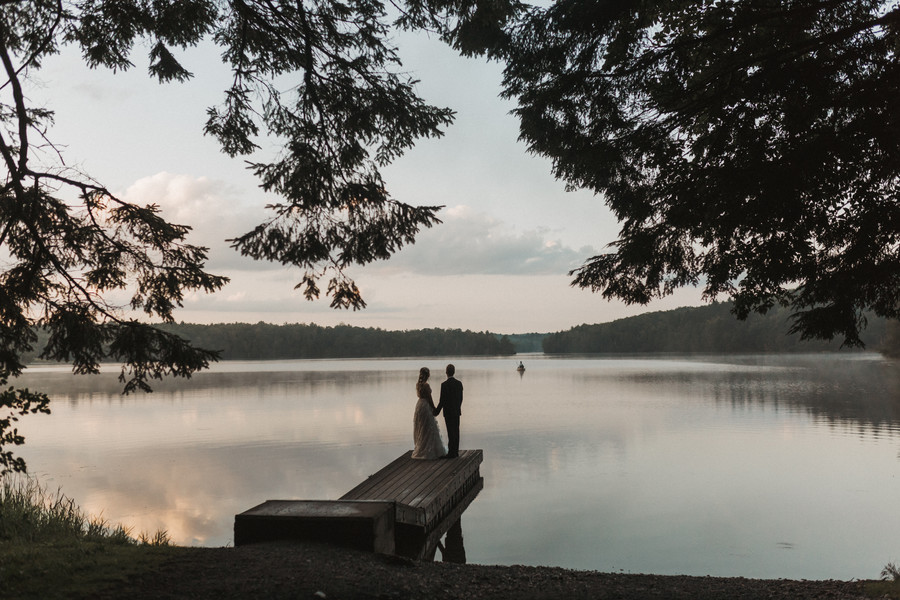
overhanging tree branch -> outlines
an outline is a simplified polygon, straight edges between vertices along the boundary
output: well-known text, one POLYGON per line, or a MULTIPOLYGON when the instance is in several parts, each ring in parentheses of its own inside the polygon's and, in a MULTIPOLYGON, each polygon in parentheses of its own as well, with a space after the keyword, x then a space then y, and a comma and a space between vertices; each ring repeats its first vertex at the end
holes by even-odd
POLYGON ((900 317, 897 291, 900 195, 900 124, 892 101, 900 92, 900 66, 896 61, 900 9, 893 3, 875 0, 852 2, 801 0, 787 4, 773 1, 603 3, 575 0, 532 9, 506 49, 505 96, 518 99, 521 134, 531 151, 552 158, 554 172, 568 184, 602 193, 622 224, 620 238, 607 254, 594 257, 573 272, 574 284, 599 292, 606 298, 643 303, 700 280, 709 299, 724 291, 732 296, 739 317, 783 303, 794 308, 798 330, 813 337, 841 336, 847 345, 857 344, 865 310, 890 318, 900 317), (662 223, 673 229, 671 235, 658 228, 662 223))

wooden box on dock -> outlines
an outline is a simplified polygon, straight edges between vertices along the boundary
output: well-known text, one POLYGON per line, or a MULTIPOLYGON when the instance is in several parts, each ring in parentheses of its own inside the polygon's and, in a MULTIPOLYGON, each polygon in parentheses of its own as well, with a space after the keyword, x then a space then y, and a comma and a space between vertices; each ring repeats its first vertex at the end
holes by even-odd
POLYGON ((234 526, 234 546, 261 542, 295 540, 318 541, 364 550, 392 554, 395 548, 394 529, 395 503, 388 501, 367 501, 269 500, 236 516, 234 526))

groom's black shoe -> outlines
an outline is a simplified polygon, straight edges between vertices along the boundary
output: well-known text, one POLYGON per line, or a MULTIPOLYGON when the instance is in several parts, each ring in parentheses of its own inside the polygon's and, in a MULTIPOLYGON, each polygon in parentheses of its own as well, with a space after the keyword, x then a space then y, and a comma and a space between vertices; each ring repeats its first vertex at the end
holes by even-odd
POLYGON ((455 458, 458 458, 458 454, 448 454, 443 457, 449 459, 455 458))

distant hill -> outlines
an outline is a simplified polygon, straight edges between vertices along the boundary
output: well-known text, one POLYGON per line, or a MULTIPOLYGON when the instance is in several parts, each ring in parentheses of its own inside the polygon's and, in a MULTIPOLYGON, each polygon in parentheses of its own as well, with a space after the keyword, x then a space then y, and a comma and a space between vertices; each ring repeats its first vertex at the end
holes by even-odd
POLYGON ((221 351, 223 359, 265 360, 281 359, 331 358, 408 357, 451 355, 500 356, 516 354, 513 345, 505 336, 497 336, 488 332, 435 329, 396 331, 340 325, 332 327, 325 327, 312 324, 296 324, 276 325, 259 322, 255 324, 240 323, 204 325, 183 323, 159 325, 164 329, 180 336, 203 348, 221 351))
MULTIPOLYGON (((312 324, 292 324, 278 325, 259 322, 258 323, 196 324, 184 323, 155 325, 188 340, 194 345, 208 350, 219 351, 223 360, 266 360, 289 359, 415 357, 450 355, 479 356, 511 356, 517 352, 507 337, 487 332, 435 329, 396 331, 340 325, 332 327, 325 327, 312 324)), ((47 340, 46 332, 38 331, 38 341, 35 352, 25 358, 25 362, 34 362, 47 340)))
MULTIPOLYGON (((543 340, 550 334, 546 333, 528 333, 526 334, 509 334, 501 337, 506 337, 514 347, 516 353, 539 353, 543 351, 543 340)), ((495 334, 499 336, 500 334, 495 334)))
MULTIPOLYGON (((802 341, 798 335, 788 335, 790 324, 790 310, 782 308, 773 309, 766 315, 752 314, 744 321, 738 320, 731 312, 731 302, 648 313, 601 324, 576 326, 569 330, 548 335, 543 339, 543 352, 548 353, 634 353, 657 352, 706 353, 743 353, 835 351, 840 349, 841 341, 802 341)), ((874 317, 870 319, 862 337, 868 349, 879 350, 884 346, 887 334, 885 319, 874 317)))

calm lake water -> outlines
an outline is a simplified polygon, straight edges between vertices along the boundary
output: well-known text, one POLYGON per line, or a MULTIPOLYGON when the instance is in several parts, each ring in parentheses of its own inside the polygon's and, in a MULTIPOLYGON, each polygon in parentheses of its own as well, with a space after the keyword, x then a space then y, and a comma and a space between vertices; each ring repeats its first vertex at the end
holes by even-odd
MULTIPOLYGON (((559 358, 531 355, 500 359, 452 358, 466 391, 462 420, 461 447, 484 449, 484 488, 460 520, 469 563, 547 565, 615 572, 822 579, 877 578, 884 564, 900 560, 900 365, 873 354, 827 355, 800 356, 559 358), (521 358, 528 369, 521 377, 514 369, 521 358)), ((148 533, 164 528, 177 544, 213 546, 231 545, 234 515, 268 499, 335 499, 411 447, 415 381, 419 367, 430 366, 436 390, 447 359, 224 362, 190 380, 162 381, 151 395, 120 396, 115 369, 96 377, 76 377, 56 367, 30 367, 24 385, 51 392, 53 415, 24 417, 18 429, 28 438, 21 452, 33 473, 52 491, 59 487, 86 511, 148 533)))

